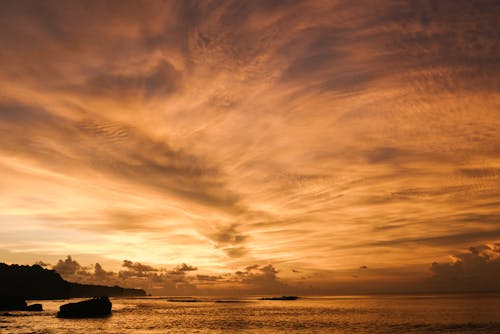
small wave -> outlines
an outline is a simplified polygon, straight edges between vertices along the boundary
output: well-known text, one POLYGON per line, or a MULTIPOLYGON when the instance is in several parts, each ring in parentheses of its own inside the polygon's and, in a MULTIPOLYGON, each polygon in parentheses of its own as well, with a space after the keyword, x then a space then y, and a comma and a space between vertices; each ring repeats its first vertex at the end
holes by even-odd
POLYGON ((1 314, 0 315, 0 316, 7 317, 25 317, 30 316, 39 315, 39 313, 35 314, 31 313, 14 313, 6 312, 1 314))

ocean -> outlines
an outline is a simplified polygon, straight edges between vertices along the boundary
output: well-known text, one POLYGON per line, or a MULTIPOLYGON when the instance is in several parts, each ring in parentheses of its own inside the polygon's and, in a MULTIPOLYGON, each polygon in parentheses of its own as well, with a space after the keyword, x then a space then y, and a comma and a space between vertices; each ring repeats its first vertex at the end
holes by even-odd
POLYGON ((54 334, 83 333, 87 334, 100 333, 290 333, 469 333, 500 333, 500 294, 468 294, 463 295, 387 296, 344 296, 306 297, 293 301, 259 300, 255 297, 241 298, 182 298, 176 297, 112 298, 113 308, 112 316, 102 319, 61 319, 54 317, 60 305, 69 301, 40 301, 44 307, 44 312, 9 312, 10 315, 0 315, 0 333, 40 333, 54 334))

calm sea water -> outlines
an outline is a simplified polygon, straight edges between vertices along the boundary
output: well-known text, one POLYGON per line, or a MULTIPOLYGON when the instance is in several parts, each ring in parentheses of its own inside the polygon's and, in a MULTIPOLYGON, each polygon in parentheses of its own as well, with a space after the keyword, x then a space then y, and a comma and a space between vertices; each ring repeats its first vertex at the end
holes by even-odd
POLYGON ((103 319, 61 319, 54 317, 60 305, 68 301, 42 301, 45 311, 41 312, 11 312, 11 316, 0 316, 0 333, 83 333, 87 334, 98 333, 280 333, 284 332, 293 333, 500 333, 500 295, 482 295, 410 296, 366 296, 318 297, 304 298, 294 301, 261 301, 254 298, 230 299, 200 298, 198 302, 170 301, 166 298, 113 299, 113 316, 103 319))

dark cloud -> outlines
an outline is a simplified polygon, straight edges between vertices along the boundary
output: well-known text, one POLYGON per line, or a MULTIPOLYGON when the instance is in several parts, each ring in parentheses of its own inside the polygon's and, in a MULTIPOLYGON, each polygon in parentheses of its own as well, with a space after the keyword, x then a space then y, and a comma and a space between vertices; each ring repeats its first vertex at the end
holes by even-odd
MULTIPOLYGON (((374 54, 370 54, 370 50, 366 50, 364 43, 368 45, 371 44, 358 31, 347 26, 332 24, 331 26, 319 25, 295 31, 279 50, 278 55, 285 58, 289 61, 288 66, 283 71, 280 78, 280 83, 285 84, 297 83, 301 81, 308 80, 308 86, 302 91, 311 92, 325 91, 346 94, 353 94, 361 91, 377 80, 382 79, 390 74, 387 70, 380 67, 380 58, 374 54)), ((339 7, 334 9, 330 8, 326 9, 332 17, 337 16, 342 17, 344 13, 339 7)))
POLYGON ((168 272, 173 275, 183 275, 187 272, 193 271, 197 271, 198 269, 197 267, 191 266, 184 263, 180 264, 182 265, 179 265, 174 269, 168 272))
POLYGON ((500 168, 493 168, 489 167, 491 168, 463 168, 459 169, 460 172, 467 176, 474 178, 487 178, 500 179, 500 168))
POLYGON ((381 246, 385 247, 409 245, 413 244, 414 245, 418 244, 425 245, 441 246, 448 245, 462 245, 473 242, 480 242, 488 240, 495 240, 500 238, 500 230, 485 230, 483 231, 471 231, 453 234, 449 234, 436 236, 422 237, 400 238, 369 243, 369 246, 381 246))
POLYGON ((368 161, 372 163, 382 163, 394 161, 398 159, 402 156, 407 156, 408 152, 400 148, 392 147, 380 147, 375 149, 368 153, 368 161))
POLYGON ((205 274, 191 274, 199 269, 194 266, 183 263, 171 269, 157 267, 124 259, 122 266, 126 269, 118 272, 107 271, 98 263, 86 267, 82 266, 69 255, 65 260, 60 260, 53 268, 64 278, 70 281, 88 284, 119 285, 125 287, 132 287, 141 288, 156 295, 208 294, 213 293, 231 294, 229 289, 234 289, 235 286, 251 293, 275 293, 279 291, 283 291, 289 286, 278 277, 279 270, 271 264, 263 265, 255 264, 233 273, 226 273, 217 275, 205 274), (205 290, 199 290, 196 284, 201 284, 205 290))
POLYGON ((223 278, 221 276, 211 275, 203 275, 197 274, 196 277, 198 281, 203 281, 212 282, 217 281, 223 278))
POLYGON ((454 261, 447 263, 440 263, 434 262, 430 268, 433 275, 431 282, 431 286, 440 291, 498 291, 500 279, 500 244, 496 244, 491 246, 485 245, 470 248, 468 253, 461 253, 454 256, 454 261))
POLYGON ((269 292, 275 293, 285 288, 286 284, 277 277, 278 271, 272 264, 262 265, 254 264, 256 265, 247 266, 244 271, 236 271, 233 279, 238 282, 242 284, 244 289, 250 289, 254 291, 262 293, 269 292))
POLYGON ((498 7, 487 1, 479 6, 466 1, 443 1, 434 7, 428 4, 405 2, 387 4, 371 2, 351 4, 339 4, 323 10, 331 15, 332 23, 329 27, 315 27, 296 31, 291 35, 287 46, 281 50, 291 62, 287 69, 283 71, 282 81, 298 81, 308 79, 308 90, 312 85, 315 90, 358 91, 379 80, 393 78, 399 72, 417 69, 418 73, 413 79, 414 86, 423 88, 431 82, 435 89, 453 91, 457 89, 485 89, 492 89, 499 84, 495 76, 486 77, 488 70, 498 73, 499 69, 495 53, 499 46, 497 25, 494 18, 500 11, 498 7), (437 66, 453 69, 446 74, 443 70, 429 81, 431 73, 435 73, 437 66), (467 73, 472 74, 465 80, 461 80, 467 73), (388 68, 381 64, 392 64, 388 68))
POLYGON ((235 224, 233 224, 226 226, 221 226, 217 227, 217 231, 211 235, 212 239, 216 242, 217 246, 234 245, 241 244, 247 240, 248 236, 241 233, 237 231, 239 225, 235 224))
POLYGON ((34 1, 26 1, 22 3, 11 1, 2 2, 1 39, 9 43, 9 50, 3 51, 8 55, 14 52, 21 53, 33 46, 38 52, 34 55, 25 54, 20 60, 26 60, 33 56, 45 59, 52 55, 54 61, 76 61, 95 53, 120 55, 118 57, 129 57, 143 45, 131 36, 129 28, 147 30, 148 23, 153 23, 172 10, 172 4, 158 3, 145 6, 133 1, 127 1, 116 3, 111 3, 96 1, 89 1, 85 3, 69 2, 61 4, 56 1, 50 1, 42 3, 34 1), (4 32, 10 31, 11 35, 4 32))
POLYGON ((65 260, 59 260, 57 264, 53 267, 61 276, 69 281, 88 284, 115 285, 126 287, 130 287, 141 288, 156 295, 178 295, 199 293, 196 286, 191 281, 215 282, 219 279, 215 276, 205 275, 189 276, 188 273, 196 271, 196 267, 184 263, 171 269, 152 267, 154 266, 128 260, 124 260, 122 266, 127 270, 122 270, 118 272, 107 271, 98 263, 92 266, 85 267, 80 264, 69 255, 65 260))
POLYGON ((283 72, 281 79, 283 81, 289 81, 302 80, 311 76, 316 76, 319 74, 331 71, 340 58, 348 57, 349 53, 345 51, 341 51, 343 46, 345 46, 346 38, 345 30, 327 27, 317 27, 299 31, 292 35, 290 40, 280 49, 280 53, 287 56, 297 56, 283 72))
POLYGON ((64 87, 70 92, 78 92, 94 97, 102 96, 106 97, 123 98, 124 95, 128 99, 132 97, 138 97, 146 99, 150 99, 162 97, 163 98, 178 91, 182 86, 182 74, 173 67, 169 62, 162 60, 153 68, 145 73, 123 74, 101 73, 107 71, 98 70, 96 76, 89 78, 82 86, 64 87))
POLYGON ((151 230, 162 229, 154 226, 153 221, 162 216, 157 213, 147 212, 141 212, 130 210, 116 209, 114 210, 110 210, 104 214, 109 218, 109 224, 101 225, 104 228, 114 229, 118 229, 126 231, 142 231, 146 227, 151 230))
POLYGON ((115 274, 113 272, 104 270, 102 266, 98 263, 97 262, 94 266, 94 275, 97 280, 101 280, 101 281, 114 277, 115 274))
POLYGON ((243 256, 247 254, 248 253, 248 249, 244 247, 226 247, 222 249, 224 250, 224 252, 230 257, 234 258, 238 258, 243 256))
POLYGON ((42 260, 38 261, 34 264, 37 265, 38 265, 42 267, 46 267, 50 266, 50 264, 42 261, 40 261, 42 260))
POLYGON ((28 106, 12 101, 4 101, 0 100, 0 120, 2 125, 6 125, 13 126, 23 124, 28 127, 33 125, 38 126, 42 126, 45 122, 54 125, 54 123, 61 122, 62 120, 56 116, 48 112, 44 109, 38 106, 28 106))
POLYGON ((424 62, 446 57, 451 62, 457 61, 464 64, 468 61, 484 61, 493 57, 498 45, 497 40, 491 38, 497 35, 495 16, 500 10, 492 1, 473 2, 462 0, 458 1, 444 1, 433 3, 429 2, 424 4, 411 3, 397 5, 390 8, 391 15, 403 25, 413 25, 416 29, 405 34, 399 47, 405 46, 409 47, 417 44, 426 47, 418 50, 414 57, 421 57, 420 61, 424 62))
POLYGON ((68 257, 64 260, 59 260, 57 264, 53 266, 53 269, 63 276, 70 276, 74 275, 81 270, 81 266, 77 261, 72 259, 72 257, 68 255, 68 257))
POLYGON ((236 258, 241 257, 247 254, 248 250, 244 245, 248 239, 248 235, 242 233, 238 231, 239 224, 232 224, 228 225, 219 225, 215 227, 216 231, 209 234, 209 238, 214 242, 216 248, 222 249, 229 257, 236 258))
POLYGON ((124 260, 122 266, 126 268, 128 270, 124 271, 120 271, 119 274, 122 277, 144 277, 148 275, 149 273, 158 271, 154 267, 140 263, 141 262, 133 262, 129 260, 124 260))

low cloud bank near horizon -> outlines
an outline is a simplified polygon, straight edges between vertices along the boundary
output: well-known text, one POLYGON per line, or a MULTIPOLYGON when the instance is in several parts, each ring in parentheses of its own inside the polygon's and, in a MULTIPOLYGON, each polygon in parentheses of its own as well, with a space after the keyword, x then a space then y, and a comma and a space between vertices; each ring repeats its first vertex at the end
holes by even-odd
POLYGON ((433 262, 431 268, 432 275, 431 283, 436 290, 445 292, 450 291, 476 292, 485 291, 500 291, 500 243, 492 245, 482 245, 469 248, 468 252, 463 252, 456 254, 452 257, 453 261, 445 263, 433 262))
POLYGON ((209 294, 216 291, 228 294, 250 293, 270 293, 283 290, 286 284, 277 277, 278 271, 272 264, 262 265, 254 265, 235 271, 216 275, 198 274, 198 268, 184 263, 171 268, 156 267, 138 262, 133 262, 125 259, 122 264, 123 269, 116 272, 105 270, 99 263, 83 266, 70 255, 66 259, 60 259, 54 266, 39 260, 36 264, 54 270, 68 281, 86 284, 109 285, 118 285, 124 287, 140 288, 155 295, 209 294))
POLYGON ((209 295, 217 294, 228 295, 261 294, 319 294, 352 293, 417 293, 440 292, 495 292, 500 291, 498 284, 500 277, 500 244, 493 245, 479 245, 450 256, 449 262, 434 262, 428 266, 428 271, 413 278, 403 275, 405 268, 395 272, 390 268, 370 268, 365 265, 346 271, 330 271, 327 276, 317 273, 307 275, 296 269, 289 270, 300 278, 283 274, 283 270, 271 264, 248 266, 231 272, 217 273, 201 273, 197 267, 184 263, 172 267, 154 266, 128 260, 123 260, 121 271, 106 271, 99 263, 84 266, 70 256, 59 260, 54 266, 39 260, 38 265, 55 270, 66 280, 86 284, 111 285, 134 288, 140 288, 154 295, 209 295), (371 285, 368 289, 367 284, 371 285))

